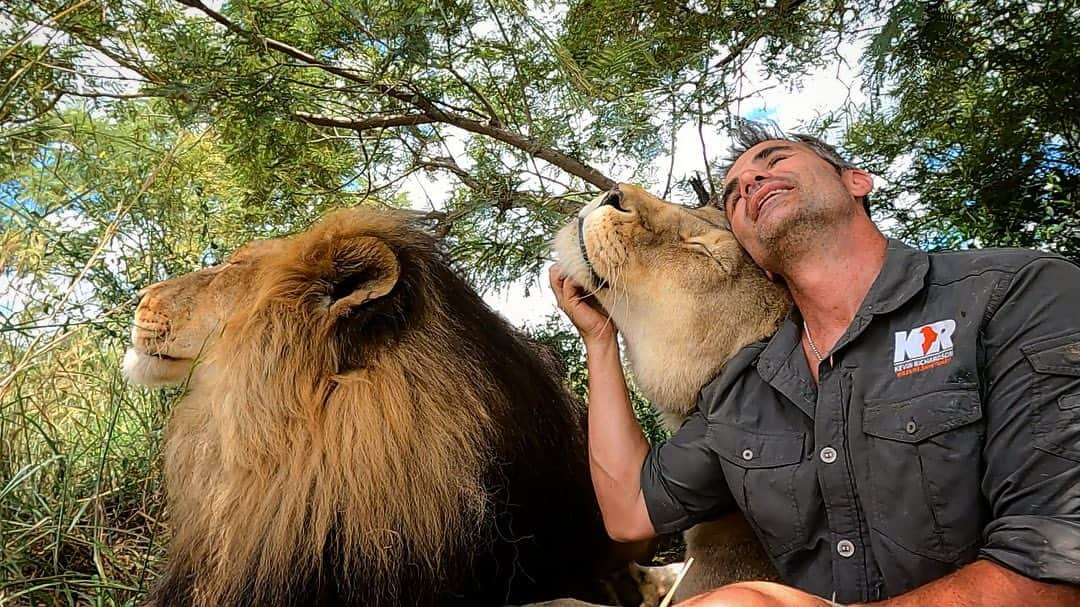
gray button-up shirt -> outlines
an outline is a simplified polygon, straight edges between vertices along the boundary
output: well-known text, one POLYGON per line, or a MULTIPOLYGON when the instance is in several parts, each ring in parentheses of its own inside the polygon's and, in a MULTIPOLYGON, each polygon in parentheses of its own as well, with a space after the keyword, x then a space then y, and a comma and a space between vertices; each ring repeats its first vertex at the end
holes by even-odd
POLYGON ((650 517, 658 533, 680 530, 738 507, 745 513, 786 582, 820 596, 847 602, 876 600, 898 595, 938 578, 978 558, 986 558, 1034 579, 1080 584, 1080 268, 1056 256, 1025 250, 990 250, 929 254, 891 240, 885 264, 849 328, 819 367, 819 385, 814 385, 800 343, 801 319, 795 309, 771 341, 747 346, 701 392, 698 408, 668 442, 651 450, 643 467, 642 484, 650 517))

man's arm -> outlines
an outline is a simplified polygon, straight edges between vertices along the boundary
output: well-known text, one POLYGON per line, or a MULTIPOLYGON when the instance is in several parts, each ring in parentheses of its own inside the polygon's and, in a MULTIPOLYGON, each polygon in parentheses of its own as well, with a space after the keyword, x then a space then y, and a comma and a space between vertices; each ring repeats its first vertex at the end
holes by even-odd
POLYGON ((648 513, 640 483, 641 471, 649 446, 635 418, 629 397, 619 357, 617 341, 613 338, 598 343, 586 344, 589 378, 588 444, 591 476, 608 534, 614 540, 626 542, 652 538, 655 532, 648 513))
MULTIPOLYGON (((1080 604, 1080 586, 1036 581, 988 560, 979 560, 964 567, 952 574, 889 600, 867 604, 877 607, 1072 607, 1080 604)), ((730 585, 681 603, 680 607, 828 607, 834 604, 818 597, 790 587, 768 582, 747 582, 730 585)))
POLYGON ((872 604, 878 607, 922 607, 931 605, 938 607, 992 607, 997 606, 1050 607, 1068 607, 1080 605, 1080 587, 1064 584, 1042 582, 1034 580, 988 560, 978 560, 945 577, 900 596, 872 604))
POLYGON ((655 532, 646 507, 640 482, 641 469, 649 448, 634 415, 620 361, 616 330, 606 312, 578 285, 564 275, 553 265, 548 275, 559 306, 578 329, 586 348, 589 383, 588 443, 591 476, 607 532, 612 539, 619 541, 634 541, 653 537, 655 532))

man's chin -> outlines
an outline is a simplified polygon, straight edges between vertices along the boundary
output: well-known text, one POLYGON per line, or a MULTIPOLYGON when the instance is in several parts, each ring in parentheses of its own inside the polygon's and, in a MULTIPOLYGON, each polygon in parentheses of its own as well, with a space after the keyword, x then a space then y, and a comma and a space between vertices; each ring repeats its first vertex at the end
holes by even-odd
POLYGON ((773 212, 761 217, 757 225, 757 237, 762 247, 765 258, 758 263, 764 267, 779 265, 784 265, 821 246, 821 240, 827 231, 828 222, 821 216, 806 212, 782 212, 786 209, 775 208, 773 212))

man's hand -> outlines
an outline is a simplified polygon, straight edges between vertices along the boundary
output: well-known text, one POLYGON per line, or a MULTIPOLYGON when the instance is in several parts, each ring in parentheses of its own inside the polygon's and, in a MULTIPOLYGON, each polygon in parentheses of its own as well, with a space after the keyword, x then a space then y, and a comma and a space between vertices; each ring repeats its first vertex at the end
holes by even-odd
MULTIPOLYGON (((1033 580, 988 560, 978 560, 949 575, 899 596, 879 602, 868 604, 881 607, 1009 607, 1020 605, 1027 607, 1073 607, 1080 604, 1080 587, 1068 584, 1050 583, 1033 580)), ((830 603, 820 598, 784 585, 766 582, 744 582, 729 585, 680 603, 679 607, 828 607, 830 603)))
POLYGON ((794 588, 771 582, 754 581, 731 584, 710 592, 679 603, 679 607, 830 607, 830 603, 820 598, 794 588))
POLYGON ((580 285, 562 273, 561 269, 555 263, 549 270, 550 283, 558 304, 578 330, 587 347, 595 343, 613 339, 617 330, 608 313, 597 300, 580 285))

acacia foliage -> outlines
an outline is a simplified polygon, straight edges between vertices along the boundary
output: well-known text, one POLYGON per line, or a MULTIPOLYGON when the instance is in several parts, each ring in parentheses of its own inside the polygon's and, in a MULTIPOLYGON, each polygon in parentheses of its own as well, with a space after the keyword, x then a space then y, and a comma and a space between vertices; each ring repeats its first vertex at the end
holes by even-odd
POLYGON ((971 245, 1039 247, 1080 261, 1080 97, 1080 52, 1080 14, 1074 2, 1003 0, 988 3, 963 0, 929 2, 902 0, 887 14, 887 21, 871 42, 865 60, 874 95, 847 132, 847 144, 870 168, 887 177, 887 185, 877 195, 882 215, 895 219, 898 235, 929 248, 952 248, 971 245))
POLYGON ((1043 248, 1080 261, 1080 210, 1076 194, 1080 170, 1080 85, 1075 75, 1080 73, 1080 12, 1069 0, 1023 1, 924 0, 754 3, 701 2, 674 11, 668 2, 581 0, 572 2, 566 44, 596 84, 599 97, 629 90, 655 95, 671 82, 695 82, 697 87, 679 89, 671 102, 720 124, 728 118, 751 56, 771 75, 793 83, 806 68, 843 61, 835 51, 839 43, 861 40, 865 50, 861 58, 865 104, 836 101, 840 107, 809 124, 806 130, 827 133, 854 159, 884 179, 884 186, 871 197, 875 214, 890 233, 929 249, 981 246, 1018 246, 1043 248))
MULTIPOLYGON (((226 3, 189 0, 0 0, 8 19, 0 31, 6 45, 0 111, 6 167, 29 166, 41 149, 62 145, 77 112, 117 126, 154 116, 164 131, 210 137, 238 187, 248 189, 251 208, 266 200, 268 229, 293 226, 297 216, 286 208, 293 199, 303 212, 362 201, 402 205, 399 187, 404 177, 418 174, 449 179, 455 188, 446 208, 432 209, 431 215, 449 248, 480 286, 493 286, 537 271, 545 261, 546 238, 590 192, 622 180, 655 181, 651 162, 670 149, 671 135, 681 124, 723 120, 728 102, 737 94, 743 65, 757 48, 769 69, 789 76, 822 59, 819 52, 841 30, 846 18, 842 3, 780 2, 773 6, 747 1, 700 7, 615 1, 597 4, 506 0, 455 0, 438 3, 394 0, 240 0, 226 3), (630 30, 618 29, 622 16, 632 20, 630 30)), ((672 167, 665 190, 698 167, 672 167)), ((0 182, 19 181, 9 171, 0 182)), ((191 229, 186 219, 170 225, 191 229)))

